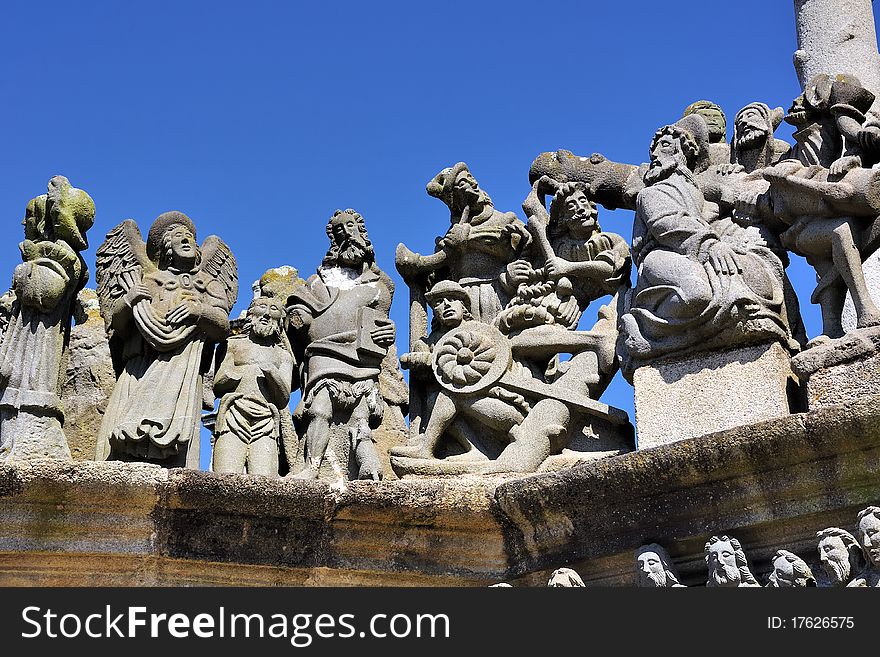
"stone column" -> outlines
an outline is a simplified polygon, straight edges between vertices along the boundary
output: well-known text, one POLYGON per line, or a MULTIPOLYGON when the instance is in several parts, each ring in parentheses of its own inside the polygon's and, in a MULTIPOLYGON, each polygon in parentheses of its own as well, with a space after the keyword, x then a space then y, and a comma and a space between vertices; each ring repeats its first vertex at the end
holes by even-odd
MULTIPOLYGON (((846 73, 854 75, 876 96, 880 97, 880 55, 878 51, 875 24, 872 8, 872 0, 794 0, 798 49, 794 55, 794 64, 802 88, 815 75, 821 73, 833 74, 846 73)), ((880 112, 880 104, 875 101, 874 110, 880 112)))

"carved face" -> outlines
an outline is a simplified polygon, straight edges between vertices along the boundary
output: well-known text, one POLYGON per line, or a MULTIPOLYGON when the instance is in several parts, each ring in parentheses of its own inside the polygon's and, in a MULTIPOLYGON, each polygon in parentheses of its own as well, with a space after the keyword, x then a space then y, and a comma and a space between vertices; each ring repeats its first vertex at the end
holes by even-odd
POLYGON ((756 108, 751 107, 742 111, 736 118, 737 147, 742 148, 753 148, 759 146, 772 132, 772 127, 768 125, 766 120, 762 113, 756 108))
POLYGON ((695 111, 695 113, 703 117, 705 120, 709 130, 710 142, 717 143, 725 140, 726 135, 726 120, 723 112, 718 109, 709 107, 705 107, 695 111))
POLYGON ((790 562, 784 557, 779 556, 773 562, 773 571, 770 576, 770 582, 772 586, 783 588, 797 586, 796 577, 794 570, 794 564, 790 562))
POLYGON ((195 238, 188 228, 180 224, 175 224, 166 231, 164 237, 167 242, 170 253, 171 264, 178 267, 183 263, 190 263, 197 257, 197 248, 195 242, 195 238))
POLYGON ((638 555, 637 560, 638 585, 642 586, 665 587, 667 578, 663 563, 659 555, 654 552, 647 551, 638 555))
POLYGON ((597 224, 597 210, 583 191, 577 189, 564 199, 563 211, 561 214, 561 220, 569 229, 579 233, 591 233, 597 224))
POLYGON ((280 334, 283 329, 283 323, 285 316, 285 310, 282 304, 277 300, 270 298, 258 298, 252 304, 248 311, 252 333, 256 336, 266 338, 280 334))
POLYGON ((687 159, 684 153, 680 137, 665 133, 656 138, 651 151, 651 160, 649 169, 645 176, 645 182, 649 184, 666 179, 677 170, 688 168, 687 159))
POLYGON ((452 297, 442 297, 435 302, 432 307, 436 317, 444 328, 453 328, 458 326, 464 321, 465 311, 465 305, 460 299, 452 297))
POLYGON ((874 568, 880 568, 880 518, 872 514, 868 514, 860 520, 858 527, 860 542, 867 556, 874 568))
POLYGON ((823 568, 831 580, 836 583, 842 583, 849 580, 851 567, 849 551, 841 538, 836 536, 827 536, 819 542, 818 549, 820 561, 823 568))
POLYGON ((470 206, 472 210, 484 203, 487 197, 485 193, 480 188, 474 177, 466 171, 461 171, 457 177, 453 189, 453 198, 454 206, 460 210, 466 206, 470 206))
POLYGON ((729 541, 718 541, 709 546, 707 557, 707 562, 711 576, 721 585, 738 585, 741 579, 740 573, 736 563, 736 553, 734 548, 729 541))
POLYGON ((330 231, 333 239, 338 248, 338 264, 345 267, 355 268, 363 265, 366 257, 366 242, 360 225, 356 217, 347 213, 342 213, 330 219, 330 231))

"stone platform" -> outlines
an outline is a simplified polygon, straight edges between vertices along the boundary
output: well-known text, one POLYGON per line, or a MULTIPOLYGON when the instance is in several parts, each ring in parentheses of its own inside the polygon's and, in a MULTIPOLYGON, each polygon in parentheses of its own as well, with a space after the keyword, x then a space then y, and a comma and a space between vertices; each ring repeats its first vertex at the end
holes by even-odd
POLYGON ((514 583, 544 585, 549 572, 562 565, 574 566, 589 585, 630 585, 633 577, 633 549, 653 540, 668 548, 687 585, 705 582, 703 544, 712 533, 730 533, 741 540, 759 576, 767 571, 773 551, 783 546, 815 562, 815 531, 828 526, 852 527, 857 511, 880 500, 880 398, 853 404, 825 408, 584 464, 564 471, 520 477, 456 477, 377 482, 348 482, 345 486, 161 468, 138 464, 47 461, 0 467, 0 585, 484 585, 504 580, 514 583))
POLYGON ((664 360, 635 370, 633 380, 638 449, 645 449, 764 420, 785 416, 793 411, 791 400, 793 385, 789 353, 776 342, 722 351, 712 351, 685 358, 664 360))

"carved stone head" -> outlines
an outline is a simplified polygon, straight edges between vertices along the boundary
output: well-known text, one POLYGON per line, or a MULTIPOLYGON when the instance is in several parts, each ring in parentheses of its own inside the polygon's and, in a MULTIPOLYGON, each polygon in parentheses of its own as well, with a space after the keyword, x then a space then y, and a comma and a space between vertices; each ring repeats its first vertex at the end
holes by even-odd
POLYGON ((549 587, 585 587, 585 584, 576 571, 569 568, 559 568, 552 573, 547 585, 549 587))
POLYGON ((758 586, 757 581, 749 569, 745 553, 738 539, 724 535, 711 537, 705 546, 706 561, 709 572, 707 586, 731 587, 744 586, 758 586))
POLYGON ((678 585, 679 581, 672 565, 672 561, 664 548, 657 544, 649 544, 641 547, 635 552, 636 560, 636 585, 642 587, 670 587, 678 585))
POLYGON ((798 587, 816 587, 816 581, 808 565, 799 557, 795 554, 785 550, 778 550, 773 557, 773 570, 769 577, 768 587, 775 588, 798 587))
POLYGON ((681 118, 694 114, 700 115, 705 121, 708 127, 710 143, 722 143, 726 141, 726 117, 720 106, 708 100, 701 100, 693 103, 686 108, 681 118))
POLYGON ((434 323, 448 330, 457 327, 464 321, 472 319, 471 300, 465 289, 455 281, 443 280, 433 286, 424 296, 431 307, 434 315, 434 323))
POLYGON ((690 114, 674 124, 662 127, 655 134, 650 147, 650 166, 644 177, 646 184, 652 184, 668 177, 678 170, 688 176, 705 170, 709 166, 708 145, 708 129, 702 117, 696 114, 690 114))
POLYGON ((551 204, 550 213, 549 228, 551 232, 568 233, 573 237, 587 239, 594 233, 600 230, 597 220, 598 214, 597 206, 588 197, 586 184, 579 182, 560 183, 551 204))
POLYGON ((783 119, 783 108, 770 109, 765 103, 755 102, 747 105, 738 112, 734 119, 734 147, 738 150, 760 149, 773 134, 783 119))
POLYGON ((368 237, 363 217, 356 211, 352 209, 337 210, 328 222, 326 229, 330 242, 330 247, 321 264, 325 267, 345 267, 358 270, 373 263, 375 259, 374 249, 368 237))
POLYGON ((866 559, 869 566, 876 570, 880 570, 880 507, 874 506, 870 506, 858 513, 858 537, 866 559))
POLYGON ((471 216, 477 214, 486 206, 492 206, 491 199, 486 192, 482 190, 465 163, 459 162, 453 166, 444 169, 440 172, 427 184, 426 189, 428 194, 441 200, 449 207, 453 217, 460 216, 465 207, 469 207, 471 216))
POLYGON ((854 576, 858 574, 863 566, 863 553, 858 541, 848 531, 838 528, 827 528, 816 533, 819 539, 818 550, 820 562, 831 583, 837 586, 845 586, 854 576))
POLYGON ((191 219, 181 212, 173 211, 161 214, 154 221, 149 232, 147 242, 147 256, 163 270, 170 266, 183 270, 189 270, 198 260, 200 255, 196 240, 196 229, 191 219))
POLYGON ((287 314, 283 302, 279 299, 271 297, 256 297, 251 303, 247 312, 248 325, 252 336, 263 339, 277 338, 282 335, 286 327, 287 314))

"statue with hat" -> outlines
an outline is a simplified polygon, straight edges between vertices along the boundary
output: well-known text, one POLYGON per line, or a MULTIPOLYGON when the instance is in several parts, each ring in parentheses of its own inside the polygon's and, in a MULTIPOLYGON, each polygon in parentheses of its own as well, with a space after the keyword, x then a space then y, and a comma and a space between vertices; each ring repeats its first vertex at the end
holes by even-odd
POLYGON ((633 253, 638 273, 637 283, 622 319, 624 367, 630 371, 640 364, 675 353, 775 341, 796 350, 786 313, 783 263, 764 242, 725 216, 720 216, 717 204, 707 202, 698 175, 709 167, 708 129, 702 117, 693 113, 657 131, 650 146, 651 161, 643 176, 645 187, 637 195, 633 239, 633 253))
POLYGON ((126 220, 111 230, 96 254, 97 291, 108 335, 117 381, 107 407, 98 437, 96 460, 148 461, 169 467, 198 468, 204 373, 209 369, 216 344, 226 339, 229 328, 229 313, 237 297, 238 282, 236 261, 228 246, 217 236, 209 236, 199 249, 196 239, 196 229, 191 219, 179 211, 162 213, 152 224, 145 244, 134 220, 126 220))
POLYGON ((27 206, 24 222, 25 239, 19 245, 23 261, 14 270, 12 288, 3 298, 8 314, 0 348, 0 463, 44 457, 71 458, 71 453, 63 431, 64 415, 60 395, 60 378, 63 372, 62 361, 70 339, 71 321, 76 296, 88 279, 88 270, 80 253, 88 247, 86 232, 94 223, 95 205, 86 191, 73 187, 64 176, 55 176, 48 182, 48 192, 31 200, 27 206))
POLYGON ((700 115, 706 122, 708 129, 708 135, 709 143, 708 148, 710 164, 714 166, 728 163, 730 159, 730 146, 727 142, 727 118, 719 105, 709 100, 698 100, 687 107, 682 114, 682 118, 692 114, 700 115))

